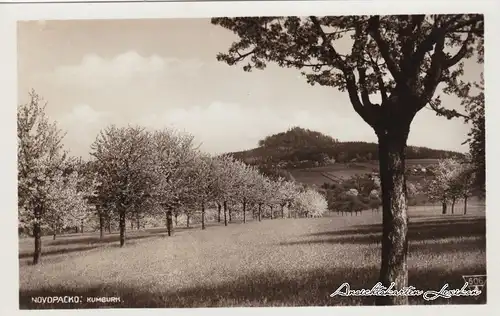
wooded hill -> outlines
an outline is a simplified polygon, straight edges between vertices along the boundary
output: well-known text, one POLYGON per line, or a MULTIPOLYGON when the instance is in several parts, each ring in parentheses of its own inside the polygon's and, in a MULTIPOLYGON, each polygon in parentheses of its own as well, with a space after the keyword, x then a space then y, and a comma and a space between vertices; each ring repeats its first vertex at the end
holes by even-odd
MULTIPOLYGON (((374 143, 358 141, 352 141, 342 142, 332 137, 319 132, 298 127, 294 127, 286 131, 268 136, 258 142, 258 148, 238 152, 230 153, 236 158, 242 160, 248 164, 277 167, 286 169, 315 167, 332 163, 363 162, 373 160, 378 160, 378 145, 374 143)), ((464 154, 456 152, 413 146, 408 146, 406 153, 406 159, 427 159, 462 158, 464 154)))

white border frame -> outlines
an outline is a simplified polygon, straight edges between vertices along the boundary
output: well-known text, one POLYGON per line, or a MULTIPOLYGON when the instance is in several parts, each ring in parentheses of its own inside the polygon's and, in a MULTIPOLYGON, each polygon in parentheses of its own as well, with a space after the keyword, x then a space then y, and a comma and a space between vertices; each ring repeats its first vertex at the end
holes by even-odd
POLYGON ((2 203, 0 227, 0 239, 2 244, 1 277, 0 315, 9 315, 31 313, 35 311, 19 311, 19 284, 18 251, 16 200, 17 193, 16 184, 17 179, 16 144, 17 66, 17 42, 16 22, 22 20, 113 19, 158 18, 196 18, 216 16, 259 15, 327 15, 429 13, 457 13, 472 12, 485 14, 485 69, 487 132, 487 247, 488 305, 413 306, 403 307, 332 307, 280 308, 168 309, 139 309, 51 310, 37 311, 46 314, 66 315, 72 313, 90 315, 94 313, 139 315, 152 314, 166 314, 198 315, 209 313, 220 315, 267 313, 278 313, 283 315, 304 313, 356 315, 360 313, 383 315, 390 313, 403 313, 407 315, 417 315, 424 312, 458 316, 479 312, 488 314, 497 303, 496 298, 500 297, 497 284, 499 257, 494 250, 499 230, 493 226, 499 222, 500 215, 497 209, 500 196, 496 194, 498 167, 495 163, 499 150, 493 136, 499 131, 493 119, 500 115, 499 81, 496 73, 499 69, 500 50, 498 45, 500 1, 490 0, 420 0, 402 1, 386 0, 358 1, 259 1, 237 2, 231 1, 209 2, 145 2, 127 3, 96 1, 89 3, 76 3, 57 1, 48 4, 38 0, 34 0, 28 4, 16 3, 0 4, 0 57, 1 62, 0 81, 0 115, 2 134, 0 138, 1 157, 0 172, 2 181, 0 195, 2 203))

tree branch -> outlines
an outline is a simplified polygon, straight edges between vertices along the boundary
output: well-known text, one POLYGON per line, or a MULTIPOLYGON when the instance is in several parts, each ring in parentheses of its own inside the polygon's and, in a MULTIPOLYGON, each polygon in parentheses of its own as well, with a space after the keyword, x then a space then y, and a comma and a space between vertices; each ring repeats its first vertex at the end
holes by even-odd
POLYGON ((424 90, 420 96, 420 104, 417 105, 417 110, 419 110, 427 104, 431 99, 434 94, 441 77, 442 71, 443 70, 444 52, 443 53, 445 37, 441 37, 435 46, 434 54, 432 56, 431 60, 431 64, 428 70, 424 79, 424 90))
POLYGON ((366 68, 360 67, 358 67, 359 79, 359 85, 361 89, 361 96, 362 102, 365 107, 372 106, 373 106, 369 98, 369 94, 367 89, 366 86, 366 68))
POLYGON ((373 126, 373 118, 370 118, 368 114, 366 113, 366 109, 361 102, 359 98, 354 73, 352 69, 347 67, 345 62, 336 51, 329 40, 328 40, 327 36, 323 30, 319 21, 315 16, 310 16, 310 19, 320 35, 323 41, 322 45, 326 48, 330 55, 331 63, 343 72, 346 82, 347 89, 349 97, 354 109, 369 125, 373 126))
POLYGON ((323 42, 322 45, 327 48, 327 50, 330 55, 329 57, 330 57, 332 64, 344 72, 345 71, 347 70, 347 66, 345 62, 340 56, 335 49, 329 40, 326 34, 322 28, 320 23, 316 17, 314 16, 310 16, 310 18, 314 26, 315 26, 321 37, 323 42))
POLYGON ((436 104, 434 102, 430 101, 429 103, 428 101, 429 106, 430 107, 425 109, 431 110, 435 112, 440 116, 444 116, 449 118, 456 117, 460 117, 466 119, 464 120, 469 120, 470 116, 460 113, 457 111, 453 109, 454 110, 449 110, 442 107, 440 107, 436 104))
POLYGON ((469 42, 472 40, 472 33, 469 33, 467 37, 463 43, 459 51, 452 57, 444 61, 443 68, 446 69, 452 67, 465 57, 465 55, 467 52, 469 42))
POLYGON ((238 53, 238 58, 234 58, 233 61, 235 63, 240 61, 244 59, 248 56, 254 53, 255 53, 256 48, 255 50, 255 48, 253 49, 247 53, 241 54, 238 50, 234 51, 236 52, 237 55, 238 53))
POLYGON ((418 46, 415 52, 411 58, 410 65, 411 65, 406 75, 409 77, 413 77, 417 73, 420 68, 420 66, 424 59, 426 53, 432 50, 434 45, 441 39, 439 38, 444 38, 445 33, 443 29, 437 26, 436 22, 434 27, 430 33, 418 46))
POLYGON ((382 37, 380 33, 380 16, 373 16, 369 18, 368 27, 368 32, 376 42, 381 54, 384 59, 386 63, 388 68, 396 82, 401 82, 401 75, 399 70, 390 52, 389 47, 387 43, 382 37))
POLYGON ((369 52, 367 52, 372 64, 375 74, 377 78, 377 82, 379 87, 379 91, 381 95, 382 103, 386 101, 388 97, 387 93, 387 89, 383 80, 382 74, 380 69, 377 63, 373 58, 369 52))

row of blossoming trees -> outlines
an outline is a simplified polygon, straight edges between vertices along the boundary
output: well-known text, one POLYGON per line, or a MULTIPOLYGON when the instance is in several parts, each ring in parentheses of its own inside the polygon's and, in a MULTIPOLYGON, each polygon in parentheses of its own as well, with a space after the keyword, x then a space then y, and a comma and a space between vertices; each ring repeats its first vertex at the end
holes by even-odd
POLYGON ((327 202, 323 195, 314 190, 282 178, 270 179, 254 168, 228 155, 211 156, 197 149, 193 136, 167 129, 151 131, 135 126, 120 127, 110 126, 101 131, 92 145, 89 160, 85 161, 68 156, 61 143, 63 136, 55 124, 50 122, 44 111, 45 106, 37 94, 32 91, 30 103, 18 107, 18 170, 19 220, 20 228, 32 231, 35 240, 34 263, 39 263, 42 230, 56 231, 68 227, 77 227, 90 218, 97 219, 102 239, 105 227, 112 221, 118 222, 121 247, 125 242, 126 221, 136 221, 138 228, 140 219, 149 217, 165 219, 168 235, 173 234, 173 219, 184 213, 188 227, 191 216, 201 215, 201 229, 206 228, 206 209, 213 208, 219 222, 223 216, 226 227, 234 212, 240 213, 245 224, 248 214, 261 221, 264 212, 272 217, 279 216, 309 217, 320 216, 327 210, 327 202))
POLYGON ((435 177, 427 184, 426 191, 430 200, 432 201, 441 203, 442 207, 442 214, 446 214, 447 212, 448 205, 451 205, 451 211, 453 215, 456 202, 463 201, 464 205, 464 214, 467 214, 467 203, 469 198, 474 195, 478 195, 473 191, 478 191, 476 177, 477 173, 474 165, 470 157, 466 157, 466 159, 460 159, 462 160, 452 158, 440 160, 435 169, 435 177))

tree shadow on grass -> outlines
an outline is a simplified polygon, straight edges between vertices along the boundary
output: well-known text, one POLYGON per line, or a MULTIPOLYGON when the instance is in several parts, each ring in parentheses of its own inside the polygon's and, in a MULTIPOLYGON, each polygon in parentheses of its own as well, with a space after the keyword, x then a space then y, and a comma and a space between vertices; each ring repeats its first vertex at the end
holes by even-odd
MULTIPOLYGON (((41 259, 44 263, 47 259, 51 258, 72 253, 92 250, 100 248, 120 248, 119 241, 113 244, 109 243, 100 243, 88 244, 87 246, 71 247, 66 248, 54 247, 51 248, 50 245, 42 246, 41 259)), ((19 253, 20 264, 23 265, 23 264, 32 265, 31 261, 27 262, 26 259, 31 259, 33 256, 33 251, 24 251, 19 253)), ((125 242, 125 247, 133 245, 137 242, 133 240, 141 239, 148 237, 155 237, 153 236, 143 236, 140 238, 127 238, 125 242)), ((52 263, 59 260, 50 260, 52 263)))
MULTIPOLYGON (((92 236, 88 236, 79 238, 74 237, 70 238, 65 238, 65 235, 63 238, 54 240, 47 242, 47 246, 66 245, 87 244, 102 244, 115 242, 119 242, 120 238, 119 234, 112 234, 110 235, 106 235, 101 239, 99 235, 92 236)), ((157 237, 162 235, 160 233, 154 234, 147 232, 143 233, 141 232, 135 233, 135 232, 126 236, 125 240, 134 240, 157 237)))
MULTIPOLYGON (((379 271, 378 267, 367 267, 365 268, 337 268, 332 270, 324 269, 297 272, 292 275, 283 273, 272 272, 242 276, 230 281, 217 284, 200 285, 196 287, 176 290, 171 288, 164 291, 144 290, 148 285, 140 284, 127 286, 112 284, 80 289, 64 288, 43 288, 35 290, 20 290, 20 309, 62 309, 85 308, 173 308, 257 306, 305 306, 374 305, 374 297, 354 297, 330 296, 343 282, 348 282, 351 289, 370 289, 376 284, 379 271), (32 297, 77 296, 84 302, 78 304, 38 304, 33 302, 32 297), (120 302, 114 303, 105 303, 87 302, 87 297, 104 297, 120 297, 120 302)), ((431 290, 439 291, 445 284, 449 284, 449 289, 457 289, 463 286, 462 274, 485 274, 484 269, 479 268, 474 270, 442 269, 422 270, 414 269, 409 271, 409 284, 424 291, 431 290)), ((483 293, 478 297, 453 297, 449 299, 439 298, 433 301, 426 301, 421 297, 410 297, 410 304, 484 304, 487 296, 483 293)))
MULTIPOLYGON (((429 221, 421 222, 410 222, 408 229, 408 237, 409 241, 418 241, 437 240, 447 238, 482 237, 486 237, 486 230, 485 219, 472 219, 468 220, 429 221)), ((303 239, 296 241, 281 243, 281 245, 314 244, 321 243, 339 243, 362 244, 380 243, 382 231, 382 224, 358 225, 353 229, 331 231, 309 234, 310 239, 303 239), (322 239, 322 237, 333 237, 326 239, 322 239)))
MULTIPOLYGON (((104 235, 102 239, 100 237, 98 233, 91 235, 85 235, 85 236, 73 234, 74 235, 62 235, 57 239, 44 242, 47 246, 72 245, 81 244, 85 245, 102 244, 117 242, 119 242, 119 232, 113 232, 113 233, 104 235)), ((126 240, 133 240, 149 238, 162 237, 167 236, 168 233, 165 227, 157 227, 155 228, 148 228, 144 230, 126 232, 126 240)), ((201 230, 201 223, 195 223, 188 227, 174 227, 173 231, 173 235, 180 234, 187 231, 197 230, 201 230)), ((223 223, 209 222, 205 224, 206 229, 213 227, 223 226, 223 223)))
MULTIPOLYGON (((119 239, 120 237, 118 233, 113 233, 111 234, 105 235, 102 240, 98 234, 89 236, 89 235, 82 236, 80 235, 61 236, 60 239, 45 241, 42 242, 42 258, 60 255, 106 247, 119 247, 119 239)), ((169 238, 168 233, 165 228, 153 228, 142 231, 135 231, 126 235, 125 242, 125 246, 135 244, 135 241, 144 239, 163 238, 169 238)), ((189 228, 183 227, 177 227, 175 228, 171 237, 174 237, 188 231, 196 229, 201 229, 201 223, 199 226, 195 225, 189 228)), ((18 258, 22 259, 33 258, 33 249, 28 251, 20 251, 18 258)), ((220 224, 213 223, 209 224, 207 223, 206 227, 207 229, 214 226, 220 226, 220 224)))
MULTIPOLYGON (((82 251, 94 249, 100 247, 98 246, 81 246, 83 247, 63 248, 53 249, 44 251, 42 247, 42 257, 47 256, 54 255, 67 254, 69 253, 82 251)), ((24 252, 19 254, 19 259, 28 258, 34 257, 33 256, 33 252, 24 252)))

